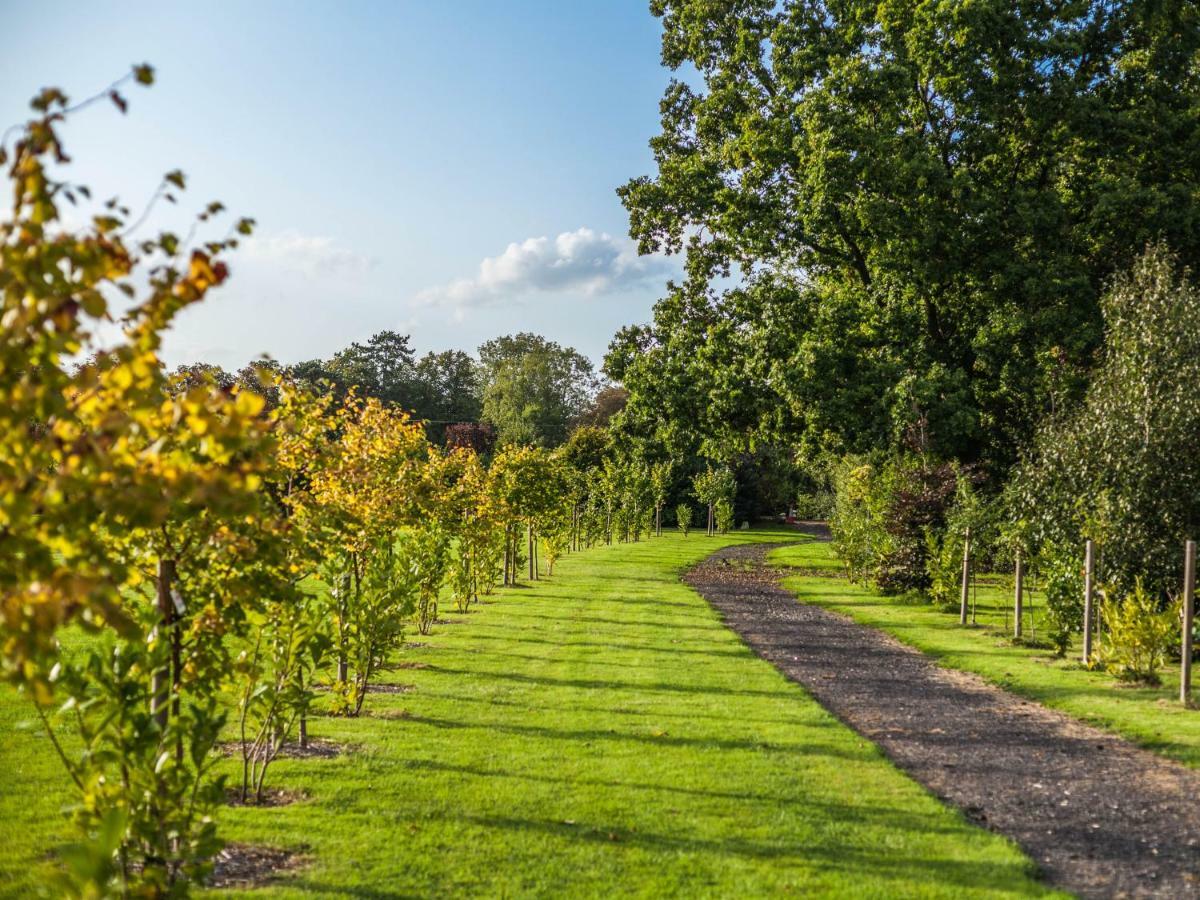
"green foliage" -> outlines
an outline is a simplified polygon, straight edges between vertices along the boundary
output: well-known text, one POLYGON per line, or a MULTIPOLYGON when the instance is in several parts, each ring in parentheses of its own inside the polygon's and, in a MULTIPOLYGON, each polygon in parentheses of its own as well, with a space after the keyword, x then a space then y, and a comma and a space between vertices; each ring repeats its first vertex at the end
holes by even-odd
POLYGON ((725 499, 720 499, 714 505, 714 515, 715 525, 718 531, 723 535, 728 533, 733 526, 734 522, 734 508, 731 500, 725 499))
MULTIPOLYGON (((857 581, 872 580, 883 593, 898 594, 931 589, 931 575, 938 580, 937 590, 944 588, 943 559, 951 553, 942 549, 947 514, 959 493, 965 505, 970 494, 968 484, 960 488, 960 471, 951 465, 916 456, 894 456, 873 464, 860 457, 848 456, 833 466, 834 511, 830 523, 836 549, 846 562, 850 577, 857 581)), ((971 515, 965 508, 960 517, 964 531, 971 515)))
POLYGON ((887 498, 879 486, 879 479, 875 468, 863 458, 846 456, 832 466, 832 480, 834 491, 834 503, 830 524, 834 550, 845 563, 850 580, 861 583, 870 578, 887 544, 887 536, 881 525, 887 498))
MULTIPOLYGON (((209 861, 221 846, 210 813, 223 800, 225 779, 212 774, 216 758, 212 751, 225 718, 213 691, 199 691, 166 716, 154 714, 154 685, 145 674, 169 667, 170 642, 161 638, 142 643, 106 636, 86 651, 81 659, 58 668, 56 690, 69 698, 62 712, 71 717, 84 752, 69 756, 54 742, 79 793, 71 814, 84 841, 69 853, 74 883, 66 885, 71 894, 115 896, 137 891, 147 896, 182 896, 189 881, 201 880, 210 869, 209 861), (92 834, 101 836, 94 846, 87 840, 92 834)), ((147 626, 157 618, 147 610, 144 621, 147 626)))
POLYGON ((1139 579, 1127 595, 1112 598, 1106 591, 1100 594, 1100 619, 1104 626, 1103 637, 1097 652, 1097 661, 1119 680, 1147 684, 1159 684, 1158 669, 1162 666, 1171 647, 1179 638, 1181 605, 1178 600, 1163 606, 1155 596, 1146 592, 1139 579))
POLYGON ((1073 634, 1078 633, 1082 629, 1084 580, 1082 552, 1076 549, 1050 544, 1042 550, 1037 559, 1037 566, 1044 584, 1047 611, 1046 628, 1049 638, 1057 656, 1062 657, 1067 652, 1073 634))
POLYGON ((1194 201, 1200 181, 1200 76, 1193 62, 1200 43, 1200 21, 1187 3, 1015 4, 1006 0, 961 3, 712 2, 708 0, 656 0, 664 65, 690 73, 671 82, 662 100, 662 132, 651 140, 657 169, 620 189, 642 252, 687 250, 688 296, 660 300, 654 331, 620 340, 626 362, 645 348, 647 378, 628 381, 631 408, 687 388, 686 377, 699 372, 698 393, 714 398, 718 421, 733 406, 729 429, 685 416, 701 404, 667 400, 663 416, 681 424, 705 422, 702 434, 717 440, 746 420, 794 431, 808 448, 867 452, 908 447, 947 459, 984 460, 991 469, 1008 467, 1044 410, 1071 404, 1100 337, 1098 290, 1150 237, 1160 235, 1187 260, 1200 252, 1200 223, 1194 201), (735 266, 751 276, 721 300, 709 298, 709 284, 735 266), (666 384, 659 392, 645 384, 655 372, 666 384), (739 383, 724 401, 717 387, 739 383), (688 333, 676 342, 669 327, 688 333))
POLYGON ((699 501, 708 508, 708 534, 721 527, 717 521, 717 507, 723 505, 722 512, 726 517, 726 526, 723 533, 733 521, 733 499, 737 485, 733 471, 725 466, 714 467, 710 465, 703 471, 695 475, 692 480, 694 494, 699 501))
POLYGON ((994 505, 986 503, 975 490, 970 474, 960 469, 956 472, 954 501, 946 512, 943 528, 926 525, 925 534, 929 582, 928 593, 932 602, 945 609, 958 609, 961 602, 962 565, 964 547, 969 531, 971 543, 971 564, 973 571, 985 570, 987 561, 994 555, 996 535, 990 520, 994 505))
POLYGON ((1103 559, 1099 579, 1119 591, 1128 591, 1139 577, 1149 592, 1163 594, 1176 580, 1182 543, 1200 527, 1200 459, 1193 450, 1200 442, 1200 290, 1176 258, 1160 246, 1151 247, 1129 273, 1115 280, 1102 302, 1106 326, 1106 351, 1079 410, 1048 423, 1038 438, 1034 458, 1020 469, 1008 489, 1013 518, 1028 521, 1034 541, 1081 547, 1085 537, 1097 540, 1103 559))
POLYGON ((234 684, 238 686, 238 736, 242 759, 240 801, 262 803, 267 772, 300 719, 306 715, 314 700, 313 678, 332 642, 328 626, 329 609, 324 597, 309 593, 293 592, 283 599, 269 598, 262 612, 250 615, 253 636, 233 666, 234 684))
MULTIPOLYGON (((435 525, 412 529, 402 534, 397 553, 399 569, 405 573, 405 580, 413 587, 416 600, 416 616, 419 634, 428 635, 437 618, 439 594, 450 563, 450 539, 447 533, 435 525)), ((404 610, 397 610, 398 616, 403 615, 404 610)))
POLYGON ((685 537, 689 534, 693 519, 693 510, 690 504, 684 503, 679 503, 675 509, 676 525, 685 537))
POLYGON ((595 390, 595 382, 591 362, 576 351, 530 333, 522 333, 488 341, 479 348, 484 380, 482 414, 484 419, 496 426, 499 443, 553 447, 565 442, 571 426, 588 408, 595 390))
POLYGON ((796 496, 793 504, 797 518, 804 520, 810 520, 821 521, 830 519, 833 515, 835 506, 835 497, 833 492, 828 491, 802 492, 796 496))

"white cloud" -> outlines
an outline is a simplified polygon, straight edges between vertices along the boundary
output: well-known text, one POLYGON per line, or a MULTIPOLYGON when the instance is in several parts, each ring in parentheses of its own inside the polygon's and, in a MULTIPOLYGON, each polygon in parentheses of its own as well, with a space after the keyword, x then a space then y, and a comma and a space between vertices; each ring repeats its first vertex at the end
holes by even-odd
POLYGON ((242 241, 239 256, 253 262, 261 262, 299 272, 308 277, 364 273, 373 266, 373 260, 344 246, 331 237, 304 235, 292 229, 270 236, 254 236, 242 241))
POLYGON ((424 290, 417 295, 417 303, 452 306, 461 310, 531 293, 572 291, 592 295, 617 292, 665 275, 672 267, 664 256, 639 257, 634 242, 582 227, 575 231, 560 233, 556 238, 536 237, 512 243, 500 255, 483 259, 475 277, 458 279, 442 286, 424 290))

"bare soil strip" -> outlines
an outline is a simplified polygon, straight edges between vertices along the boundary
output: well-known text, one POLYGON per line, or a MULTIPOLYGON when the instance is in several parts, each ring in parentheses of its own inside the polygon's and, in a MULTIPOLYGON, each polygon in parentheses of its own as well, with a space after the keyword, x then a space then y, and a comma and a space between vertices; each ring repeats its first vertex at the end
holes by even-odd
POLYGON ((842 721, 880 747, 901 769, 977 823, 1016 841, 1038 864, 1049 883, 1085 897, 1200 897, 1200 773, 1156 756, 1125 741, 988 684, 976 676, 940 668, 930 658, 880 632, 823 609, 801 603, 777 584, 778 574, 762 564, 768 544, 724 548, 684 576, 754 651, 801 685, 842 721))

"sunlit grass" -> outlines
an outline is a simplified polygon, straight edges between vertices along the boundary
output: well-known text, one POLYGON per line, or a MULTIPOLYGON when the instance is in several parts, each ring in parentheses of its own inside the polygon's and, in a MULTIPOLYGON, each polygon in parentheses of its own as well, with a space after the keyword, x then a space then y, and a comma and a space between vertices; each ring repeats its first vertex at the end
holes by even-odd
MULTIPOLYGON (((722 543, 785 539, 795 533, 751 532, 718 539, 673 534, 637 544, 596 549, 564 558, 553 579, 498 593, 466 616, 453 611, 423 647, 405 650, 402 660, 428 666, 388 671, 386 680, 415 686, 411 694, 369 695, 363 719, 314 719, 312 735, 352 744, 358 751, 333 760, 282 760, 272 772, 272 783, 308 793, 307 801, 280 809, 224 809, 220 821, 227 838, 304 849, 312 862, 262 896, 719 896, 810 895, 895 897, 1027 896, 1047 892, 1031 876, 1031 865, 1014 846, 943 806, 745 646, 677 576, 722 543)), ((9 897, 30 895, 47 869, 46 854, 67 832, 58 811, 68 794, 26 700, 0 688, 1 759, 6 781, 0 800, 0 886, 9 897)))

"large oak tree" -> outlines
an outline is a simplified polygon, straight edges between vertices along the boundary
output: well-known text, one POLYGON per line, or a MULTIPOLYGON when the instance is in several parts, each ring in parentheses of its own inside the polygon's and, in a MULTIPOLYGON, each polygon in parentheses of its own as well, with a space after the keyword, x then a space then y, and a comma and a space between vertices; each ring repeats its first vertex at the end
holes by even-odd
POLYGON ((659 325, 617 342, 624 378, 634 394, 661 375, 693 366, 697 351, 736 358, 766 384, 803 440, 840 449, 866 449, 909 442, 952 456, 1006 465, 1042 413, 1075 397, 1103 333, 1097 300, 1110 276, 1159 238, 1189 260, 1200 250, 1200 63, 1200 7, 1187 0, 931 0, 652 0, 663 27, 662 61, 680 73, 662 100, 662 133, 651 140, 658 172, 629 182, 620 192, 642 251, 687 251, 689 286, 664 302, 659 325), (680 311, 702 324, 685 343, 689 358, 665 360, 669 324, 680 311), (705 294, 713 276, 730 271, 741 274, 746 288, 733 297, 705 294), (737 342, 737 352, 712 349, 719 342, 737 342))

